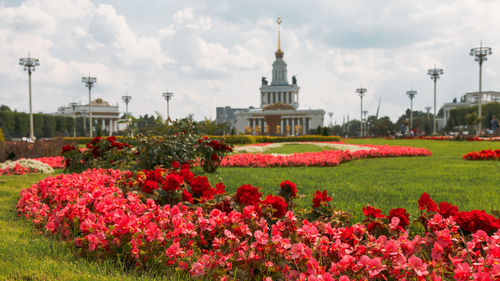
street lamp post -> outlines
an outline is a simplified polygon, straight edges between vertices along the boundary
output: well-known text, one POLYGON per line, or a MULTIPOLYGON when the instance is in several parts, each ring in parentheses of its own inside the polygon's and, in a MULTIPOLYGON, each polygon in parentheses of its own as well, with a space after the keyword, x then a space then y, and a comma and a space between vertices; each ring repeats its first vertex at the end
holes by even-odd
POLYGON ((122 100, 125 102, 126 106, 126 118, 128 118, 128 105, 132 98, 131 96, 127 95, 123 96, 122 95, 122 100))
POLYGON ((357 90, 356 88, 356 93, 358 93, 361 99, 360 108, 360 112, 361 130, 361 138, 364 134, 363 129, 363 97, 367 91, 367 89, 365 88, 358 88, 357 90))
POLYGON ((441 74, 442 76, 444 73, 443 69, 439 69, 435 67, 433 69, 429 69, 428 71, 428 75, 430 75, 430 78, 434 80, 434 109, 433 128, 433 135, 437 135, 436 124, 436 85, 437 79, 439 79, 441 74))
POLYGON ((482 115, 482 63, 487 60, 487 55, 491 55, 493 50, 489 47, 483 47, 481 41, 480 47, 476 47, 471 49, 470 51, 470 55, 475 57, 475 61, 479 62, 479 82, 478 103, 478 117, 479 121, 478 134, 480 134, 482 125, 481 121, 482 115))
POLYGON ((90 138, 94 137, 93 136, 93 132, 92 115, 91 94, 91 89, 97 81, 96 77, 91 77, 89 72, 89 76, 87 77, 82 77, 82 81, 89 90, 89 122, 90 138))
POLYGON ((35 139, 34 134, 33 115, 32 110, 32 98, 31 77, 31 73, 35 71, 35 67, 40 65, 39 64, 39 60, 35 58, 31 58, 29 54, 27 58, 22 58, 19 60, 19 64, 24 67, 24 71, 28 71, 29 77, 29 100, 30 122, 30 140, 34 140, 35 139))
POLYGON ((413 99, 417 93, 417 91, 415 90, 409 90, 411 91, 407 91, 406 93, 409 97, 411 101, 410 116, 410 129, 413 130, 413 99))
POLYGON ((75 111, 78 104, 79 103, 73 102, 72 101, 69 105, 71 106, 73 115, 73 128, 74 126, 73 131, 73 137, 76 138, 76 116, 75 111))
POLYGON ((362 125, 364 132, 364 136, 368 135, 367 134, 367 125, 366 127, 367 115, 368 111, 366 110, 364 110, 363 112, 362 110, 364 118, 363 119, 362 125))
POLYGON ((334 113, 332 112, 328 112, 328 114, 330 118, 330 127, 332 127, 333 126, 332 117, 334 113))
POLYGON ((171 92, 167 92, 169 91, 165 92, 162 95, 165 99, 167 102, 167 125, 168 125, 170 120, 169 109, 169 104, 170 98, 171 100, 174 94, 171 92))

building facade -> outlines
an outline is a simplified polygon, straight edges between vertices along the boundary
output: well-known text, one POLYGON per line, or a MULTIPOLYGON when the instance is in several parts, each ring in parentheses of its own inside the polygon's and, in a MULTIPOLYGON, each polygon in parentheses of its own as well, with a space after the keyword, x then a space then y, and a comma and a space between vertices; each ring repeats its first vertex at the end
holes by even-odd
MULTIPOLYGON (((91 102, 92 104, 92 115, 93 123, 98 125, 102 130, 107 132, 111 134, 118 131, 118 121, 120 118, 119 105, 114 106, 109 104, 110 103, 100 98, 97 98, 91 102)), ((89 107, 88 103, 87 105, 78 104, 73 108, 71 105, 59 107, 55 115, 59 115, 71 117, 79 117, 88 118, 89 107)))
MULTIPOLYGON (((450 110, 455 109, 465 108, 478 105, 478 96, 479 92, 470 92, 462 96, 460 102, 446 103, 443 106, 443 118, 436 118, 438 129, 442 129, 446 126, 447 122, 450 117, 450 110)), ((495 102, 500 102, 500 92, 494 91, 483 91, 481 97, 481 102, 483 105, 488 103, 495 102)))
POLYGON ((291 84, 288 82, 287 69, 287 64, 283 59, 284 53, 281 49, 280 43, 279 26, 281 22, 278 18, 278 48, 275 54, 275 60, 272 66, 272 79, 270 84, 266 77, 262 77, 259 97, 260 101, 260 108, 250 108, 235 112, 236 124, 236 131, 240 134, 271 135, 302 135, 306 134, 311 130, 323 125, 325 111, 321 109, 299 109, 299 94, 300 88, 297 83, 297 79, 293 75, 291 84))

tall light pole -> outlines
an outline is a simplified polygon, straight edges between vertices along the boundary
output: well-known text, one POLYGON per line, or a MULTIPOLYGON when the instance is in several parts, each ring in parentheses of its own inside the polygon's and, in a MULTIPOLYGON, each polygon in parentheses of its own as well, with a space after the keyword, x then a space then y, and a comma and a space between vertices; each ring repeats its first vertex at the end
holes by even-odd
POLYGON ((165 92, 162 95, 165 99, 167 102, 167 125, 168 125, 170 120, 169 109, 169 104, 170 98, 171 100, 174 94, 171 92, 167 92, 169 91, 165 92))
POLYGON ((356 90, 356 94, 357 92, 361 99, 360 108, 360 112, 361 130, 361 138, 364 134, 363 129, 363 97, 367 91, 367 89, 365 88, 359 88, 357 89, 356 90))
POLYGON ((471 49, 470 51, 470 55, 475 57, 475 61, 479 62, 479 82, 478 103, 478 115, 479 123, 478 134, 480 134, 482 125, 481 121, 482 113, 482 63, 487 60, 487 55, 491 55, 493 50, 489 47, 483 47, 482 44, 482 40, 480 46, 481 47, 476 47, 471 49))
POLYGON ((40 65, 39 64, 39 60, 35 58, 31 58, 29 54, 27 58, 20 58, 19 63, 22 66, 24 66, 24 71, 28 71, 29 77, 29 100, 30 122, 30 140, 34 140, 35 139, 34 134, 33 115, 32 110, 32 98, 31 77, 31 73, 35 71, 35 67, 40 65))
POLYGON ((89 122, 90 138, 94 137, 93 136, 93 132, 92 115, 91 94, 91 89, 97 81, 96 77, 91 77, 89 72, 89 76, 87 77, 82 77, 82 81, 89 90, 89 122))
POLYGON ((332 117, 334 113, 332 112, 328 112, 328 114, 330 118, 330 127, 332 127, 333 126, 332 117))
POLYGON ((79 103, 73 102, 72 101, 69 105, 71 106, 73 115, 73 128, 74 126, 73 131, 73 137, 76 138, 76 117, 75 110, 78 104, 79 103))
POLYGON ((363 125, 364 132, 364 136, 368 135, 367 134, 367 115, 368 111, 366 110, 363 111, 363 116, 364 116, 362 125, 363 125))
POLYGON ((407 91, 406 93, 409 97, 411 101, 410 116, 410 129, 413 130, 413 99, 417 93, 417 91, 415 90, 409 90, 411 91, 407 91))
POLYGON ((127 95, 123 96, 122 95, 122 100, 125 102, 126 106, 126 116, 128 119, 128 105, 132 98, 131 96, 127 95))
POLYGON ((439 69, 435 67, 433 69, 429 69, 428 71, 428 75, 430 75, 430 78, 434 80, 434 109, 433 128, 433 135, 437 135, 436 124, 436 85, 437 79, 439 79, 441 74, 442 76, 444 73, 443 69, 439 69))

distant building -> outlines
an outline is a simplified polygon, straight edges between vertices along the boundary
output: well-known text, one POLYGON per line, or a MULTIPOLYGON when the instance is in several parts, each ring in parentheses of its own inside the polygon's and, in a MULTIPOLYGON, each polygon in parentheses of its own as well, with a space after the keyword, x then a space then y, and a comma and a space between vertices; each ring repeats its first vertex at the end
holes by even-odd
MULTIPOLYGON (((111 133, 118 131, 118 121, 120 118, 119 105, 113 106, 107 102, 100 98, 98 98, 92 101, 92 117, 93 121, 99 125, 101 129, 111 133)), ((76 117, 81 117, 88 118, 89 104, 84 105, 78 104, 75 108, 73 113, 73 109, 71 105, 59 107, 55 115, 60 115, 64 116, 73 117, 74 113, 76 117)))
MULTIPOLYGON (((445 103, 443 106, 444 115, 443 118, 436 118, 438 129, 442 129, 445 127, 450 116, 450 110, 455 109, 464 108, 472 106, 477 106, 478 102, 478 96, 479 92, 469 92, 464 95, 459 102, 445 103)), ((485 104, 493 102, 500 102, 500 92, 492 91, 483 91, 482 94, 482 104, 485 104)))
POLYGON ((236 125, 236 120, 235 113, 239 111, 244 111, 249 109, 247 108, 232 108, 229 106, 226 106, 222 107, 217 107, 216 110, 216 123, 219 124, 227 123, 228 124, 230 128, 234 128, 236 125))
MULTIPOLYGON (((260 101, 260 108, 249 108, 244 110, 240 110, 235 113, 236 121, 236 129, 238 134, 273 135, 302 135, 306 134, 311 130, 323 125, 325 111, 321 109, 299 109, 299 92, 300 88, 297 83, 297 79, 293 75, 291 85, 287 79, 287 65, 283 59, 284 53, 280 47, 280 38, 278 32, 278 48, 275 54, 276 59, 273 64, 272 79, 270 85, 265 77, 262 77, 259 97, 260 101)), ((278 18, 278 24, 282 23, 278 18)))

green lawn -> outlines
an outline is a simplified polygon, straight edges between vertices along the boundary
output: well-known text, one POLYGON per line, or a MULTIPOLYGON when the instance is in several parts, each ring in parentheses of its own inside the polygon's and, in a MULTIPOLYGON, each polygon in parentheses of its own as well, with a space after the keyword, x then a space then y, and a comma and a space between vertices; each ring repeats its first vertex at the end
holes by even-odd
POLYGON ((16 205, 19 195, 19 191, 45 177, 46 175, 38 174, 34 175, 10 176, 0 176, 0 280, 125 280, 186 280, 185 275, 179 276, 174 273, 167 274, 168 277, 159 278, 149 273, 125 272, 119 264, 111 260, 98 261, 77 256, 77 252, 61 241, 39 234, 31 222, 17 216, 16 205))
POLYGON ((356 144, 382 144, 419 147, 424 147, 432 151, 433 155, 429 157, 414 157, 386 158, 355 160, 336 167, 301 167, 279 168, 221 168, 211 177, 213 182, 222 178, 229 192, 234 192, 241 184, 250 184, 261 187, 264 194, 275 193, 281 181, 287 179, 297 184, 299 192, 307 196, 299 202, 304 208, 311 205, 313 191, 326 189, 333 196, 333 203, 339 208, 352 212, 358 220, 363 220, 362 207, 368 204, 381 208, 385 212, 396 207, 404 207, 413 215, 419 214, 417 201, 423 192, 428 192, 435 201, 448 201, 459 206, 462 210, 481 209, 488 211, 500 208, 500 161, 466 161, 461 158, 467 152, 485 149, 500 149, 500 142, 463 142, 420 140, 356 140, 352 139, 344 142, 356 144))
MULTIPOLYGON (((368 204, 381 208, 385 212, 394 207, 402 207, 408 209, 412 215, 418 214, 417 201, 423 191, 427 192, 437 201, 448 201, 465 210, 476 209, 500 209, 500 161, 464 161, 460 157, 467 152, 485 149, 500 149, 500 142, 460 142, 417 140, 347 140, 346 143, 367 144, 381 144, 398 145, 429 148, 433 153, 432 157, 390 158, 355 160, 336 167, 254 168, 221 168, 214 174, 209 176, 212 182, 223 180, 229 192, 234 192, 241 184, 250 184, 261 187, 265 195, 276 192, 281 181, 287 179, 297 183, 299 192, 307 196, 299 201, 302 207, 310 207, 313 191, 327 189, 333 198, 333 202, 337 207, 354 213, 357 220, 362 220, 362 207, 368 204)), ((20 190, 42 179, 45 175, 24 175, 22 176, 0 176, 0 280, 162 280, 150 273, 125 272, 119 264, 110 260, 98 261, 77 256, 77 252, 58 240, 39 234, 29 221, 18 217, 15 208, 20 190)), ((163 280, 185 280, 187 276, 179 276, 174 273, 166 276, 163 280)), ((302 152, 312 150, 317 151, 318 147, 300 148, 302 152)))
POLYGON ((284 144, 283 146, 269 149, 263 151, 262 153, 265 154, 274 154, 272 153, 281 154, 290 154, 294 153, 313 152, 320 152, 326 150, 332 150, 335 148, 327 147, 323 147, 315 145, 309 144, 284 144))

